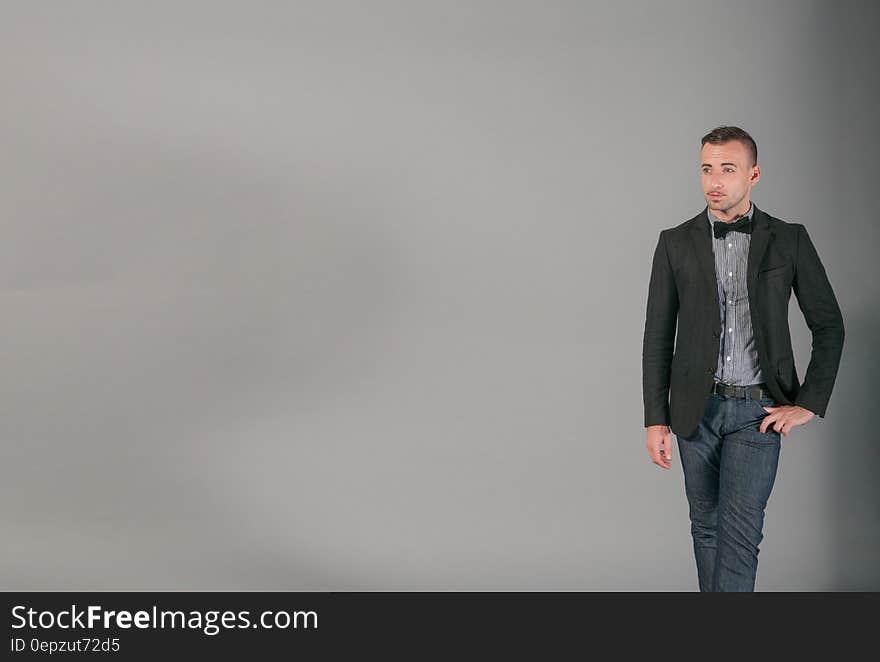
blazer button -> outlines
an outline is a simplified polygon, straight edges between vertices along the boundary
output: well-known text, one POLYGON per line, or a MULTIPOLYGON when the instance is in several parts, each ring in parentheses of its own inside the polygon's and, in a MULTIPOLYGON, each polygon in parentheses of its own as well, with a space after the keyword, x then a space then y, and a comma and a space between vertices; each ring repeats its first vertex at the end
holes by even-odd
POLYGON ((708 374, 712 374, 714 373, 714 369, 713 368, 710 368, 706 370, 708 374))
POLYGON ((720 331, 717 330, 713 332, 713 336, 716 338, 720 338, 720 331))

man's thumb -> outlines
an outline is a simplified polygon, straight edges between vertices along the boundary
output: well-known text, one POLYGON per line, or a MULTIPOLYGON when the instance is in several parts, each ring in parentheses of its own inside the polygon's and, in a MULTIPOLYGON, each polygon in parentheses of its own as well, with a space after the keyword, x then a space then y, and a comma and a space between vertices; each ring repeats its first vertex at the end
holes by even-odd
POLYGON ((667 459, 671 459, 672 455, 672 436, 670 432, 667 432, 663 438, 663 445, 665 449, 665 455, 667 459))

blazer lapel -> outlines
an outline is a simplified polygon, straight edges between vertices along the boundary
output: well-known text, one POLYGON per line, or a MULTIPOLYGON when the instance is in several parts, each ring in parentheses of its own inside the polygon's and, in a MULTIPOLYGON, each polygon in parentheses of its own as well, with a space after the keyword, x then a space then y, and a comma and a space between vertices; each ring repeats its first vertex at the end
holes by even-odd
POLYGON ((717 282, 711 232, 707 212, 707 206, 703 211, 691 220, 690 234, 701 278, 706 288, 712 293, 716 309, 721 305, 718 299, 718 286, 717 282))
POLYGON ((747 262, 747 285, 750 301, 754 301, 754 294, 756 287, 757 273, 772 234, 769 227, 768 216, 755 205, 752 220, 752 231, 747 262))

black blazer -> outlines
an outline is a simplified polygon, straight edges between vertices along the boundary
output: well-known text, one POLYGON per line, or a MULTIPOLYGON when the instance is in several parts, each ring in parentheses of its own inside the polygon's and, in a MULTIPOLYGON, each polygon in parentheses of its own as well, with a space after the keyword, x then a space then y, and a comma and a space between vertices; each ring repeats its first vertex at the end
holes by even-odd
MULTIPOLYGON (((822 264, 804 226, 774 218, 755 206, 747 266, 747 285, 751 317, 759 363, 769 392, 781 404, 797 404, 824 417, 837 372, 844 340, 844 327, 841 312, 822 264), (789 301, 792 289, 812 335, 812 353, 803 384, 799 383, 792 350, 788 320, 789 301)), ((690 437, 702 417, 717 365, 721 329, 720 310, 710 227, 705 208, 697 216, 677 226, 661 231, 654 255, 648 294, 642 358, 645 426, 665 424, 678 436, 690 437)))

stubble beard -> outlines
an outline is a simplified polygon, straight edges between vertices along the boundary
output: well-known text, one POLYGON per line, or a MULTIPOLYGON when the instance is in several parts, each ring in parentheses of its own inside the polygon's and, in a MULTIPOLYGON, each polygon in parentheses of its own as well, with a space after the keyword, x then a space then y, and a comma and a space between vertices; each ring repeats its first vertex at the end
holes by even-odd
POLYGON ((710 197, 707 196, 707 203, 710 209, 714 211, 719 211, 727 214, 729 210, 737 206, 741 203, 745 196, 743 195, 738 199, 732 202, 731 202, 729 197, 723 198, 720 200, 714 200, 710 197))

